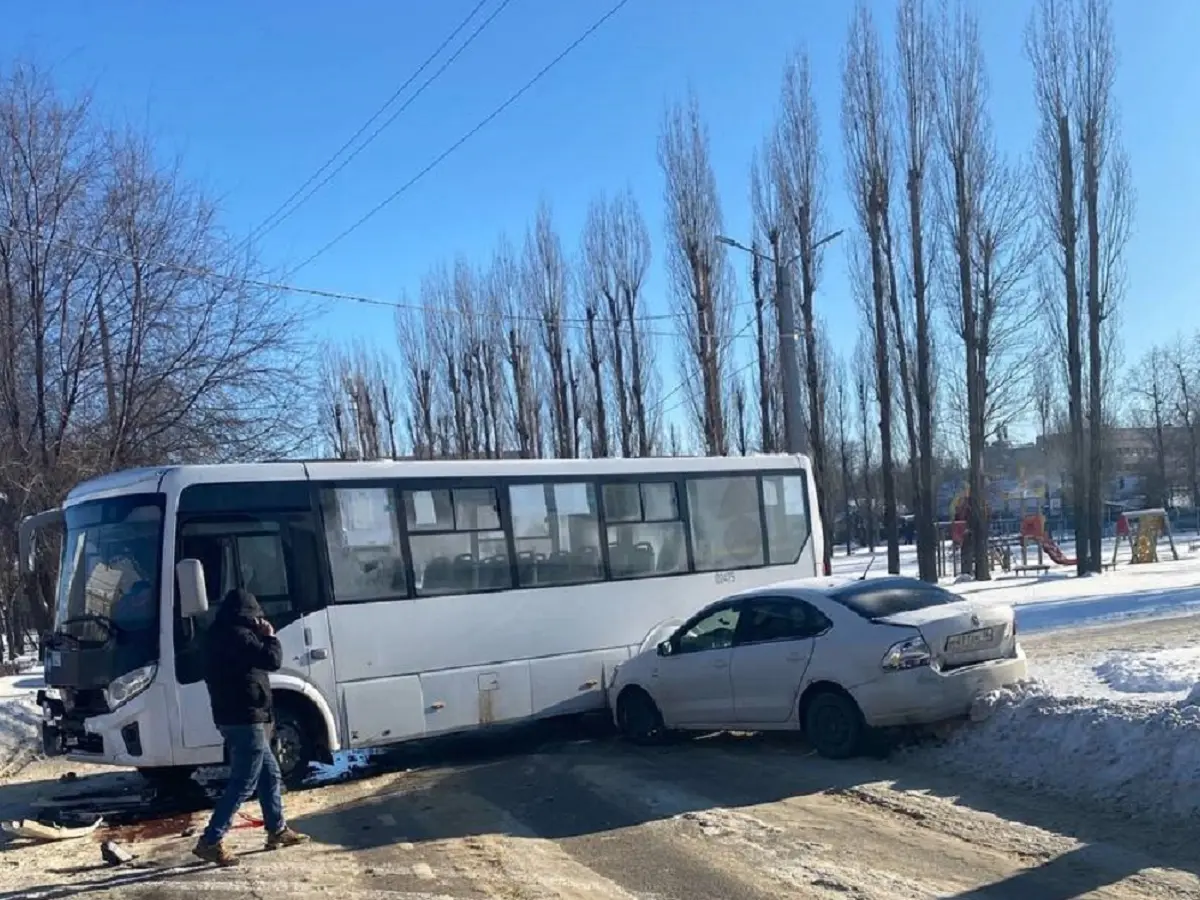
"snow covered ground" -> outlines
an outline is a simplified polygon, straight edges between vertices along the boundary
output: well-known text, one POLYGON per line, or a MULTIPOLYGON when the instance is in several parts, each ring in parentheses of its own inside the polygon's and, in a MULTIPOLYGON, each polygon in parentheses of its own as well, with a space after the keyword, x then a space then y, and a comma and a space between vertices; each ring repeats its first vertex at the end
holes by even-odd
MULTIPOLYGON (((1114 570, 1080 579, 1071 567, 1050 566, 1050 571, 1040 577, 1019 577, 997 571, 989 582, 946 583, 946 587, 967 597, 986 602, 1006 603, 1017 607, 1019 629, 1027 633, 1056 628, 1072 627, 1122 619, 1200 613, 1200 552, 1188 551, 1188 543, 1196 539, 1196 534, 1176 535, 1175 543, 1180 559, 1173 560, 1165 542, 1160 542, 1158 564, 1130 565, 1128 547, 1123 547, 1114 570)), ((841 547, 833 558, 834 575, 859 576, 866 570, 872 554, 860 549, 849 557, 841 547)), ((901 574, 917 575, 915 547, 901 546, 901 574)), ((886 550, 879 547, 869 571, 868 578, 886 574, 886 550)), ((1114 544, 1111 539, 1104 544, 1104 560, 1110 560, 1114 544)), ((1072 553, 1074 548, 1067 544, 1063 552, 1072 553)))
POLYGON ((36 753, 40 737, 41 712, 35 703, 36 690, 44 685, 41 670, 37 669, 19 675, 0 678, 0 778, 19 768, 36 753))

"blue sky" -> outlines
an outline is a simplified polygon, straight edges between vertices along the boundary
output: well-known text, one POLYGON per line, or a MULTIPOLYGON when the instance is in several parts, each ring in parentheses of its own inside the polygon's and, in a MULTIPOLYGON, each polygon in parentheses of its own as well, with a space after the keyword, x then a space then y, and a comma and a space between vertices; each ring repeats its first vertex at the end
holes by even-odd
MULTIPOLYGON (((649 295, 653 313, 668 310, 661 264, 662 185, 656 157, 656 139, 665 103, 695 89, 711 132, 713 157, 729 234, 749 236, 748 163, 773 117, 782 67, 790 52, 805 46, 811 55, 830 172, 830 227, 853 225, 844 197, 839 116, 840 56, 851 4, 810 0, 631 0, 625 8, 509 110, 379 215, 293 278, 299 284, 393 299, 414 291, 428 265, 460 253, 484 261, 502 231, 519 240, 541 197, 550 201, 569 250, 573 249, 587 203, 596 193, 630 186, 641 201, 656 243, 649 295)), ((51 69, 65 89, 91 89, 102 114, 143 127, 221 202, 229 230, 243 236, 263 221, 385 101, 477 0, 256 3, 57 0, 10 9, 0 34, 0 60, 23 56, 51 69)), ((1127 356, 1135 359, 1153 342, 1200 326, 1200 277, 1192 250, 1200 180, 1194 161, 1200 129, 1194 108, 1200 73, 1193 37, 1200 32, 1200 5, 1188 0, 1114 1, 1121 60, 1117 93, 1137 194, 1125 324, 1127 356)), ((456 63, 341 174, 261 242, 264 260, 283 269, 306 258, 414 175, 562 50, 609 7, 613 0, 513 0, 456 63)), ((996 130, 1006 153, 1028 153, 1035 125, 1029 71, 1021 46, 1031 0, 980 3, 996 130)), ((851 350, 858 329, 841 249, 833 249, 817 302, 838 350, 851 350)), ((321 323, 321 333, 391 343, 392 315, 386 308, 334 303, 321 323)), ((872 3, 889 42, 894 4, 872 3)), ((662 353, 664 389, 680 381, 671 354, 662 353)))

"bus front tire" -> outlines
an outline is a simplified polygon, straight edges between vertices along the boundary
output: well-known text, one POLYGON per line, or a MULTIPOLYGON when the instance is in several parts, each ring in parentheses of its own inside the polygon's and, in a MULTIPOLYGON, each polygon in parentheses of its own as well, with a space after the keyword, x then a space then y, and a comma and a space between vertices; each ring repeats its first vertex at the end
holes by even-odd
POLYGON ((317 739, 314 720, 315 712, 307 708, 308 704, 302 700, 282 699, 287 695, 276 695, 272 748, 279 765, 283 782, 289 788, 298 788, 305 783, 314 762, 318 761, 317 739))
POLYGON ((651 697, 643 689, 636 687, 628 687, 618 696, 617 711, 618 726, 622 735, 635 744, 646 745, 660 742, 665 736, 665 725, 660 711, 651 697))

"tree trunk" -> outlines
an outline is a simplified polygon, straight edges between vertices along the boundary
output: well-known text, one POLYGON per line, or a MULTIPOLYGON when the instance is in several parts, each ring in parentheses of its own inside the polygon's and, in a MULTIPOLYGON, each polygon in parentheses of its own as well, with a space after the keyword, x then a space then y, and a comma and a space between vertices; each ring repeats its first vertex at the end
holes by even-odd
POLYGON ((882 253, 881 218, 878 200, 873 200, 872 229, 870 236, 874 305, 875 357, 878 399, 880 410, 879 426, 885 537, 887 545, 888 573, 899 574, 900 569, 894 464, 892 446, 892 423, 890 367, 888 343, 888 331, 882 253))
POLYGON ((1089 471, 1083 412, 1081 328, 1077 277, 1078 269, 1076 238, 1077 230, 1075 211, 1074 167, 1069 120, 1066 115, 1061 115, 1058 122, 1059 168, 1059 216, 1064 236, 1064 261, 1067 313, 1066 322, 1069 418, 1072 442, 1073 504, 1074 509, 1077 573, 1081 575, 1090 571, 1089 558, 1091 546, 1089 539, 1089 471))
POLYGON ((1089 365, 1089 450, 1088 541, 1089 569, 1097 574, 1101 571, 1104 506, 1103 452, 1104 448, 1104 418, 1102 404, 1103 370, 1102 343, 1103 303, 1100 280, 1099 169, 1095 135, 1088 135, 1085 140, 1085 161, 1084 172, 1088 249, 1088 343, 1089 365))

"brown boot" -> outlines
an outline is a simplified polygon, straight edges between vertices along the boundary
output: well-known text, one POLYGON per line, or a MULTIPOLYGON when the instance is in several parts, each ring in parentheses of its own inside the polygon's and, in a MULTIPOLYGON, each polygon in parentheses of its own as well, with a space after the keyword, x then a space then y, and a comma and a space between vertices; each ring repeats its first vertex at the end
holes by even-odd
POLYGON ((240 861, 228 849, 223 843, 209 844, 201 838, 193 849, 193 854, 203 861, 213 863, 221 867, 230 867, 239 865, 240 861))
POLYGON ((311 840, 309 836, 301 834, 285 826, 281 831, 268 834, 265 848, 270 851, 306 844, 311 840))

